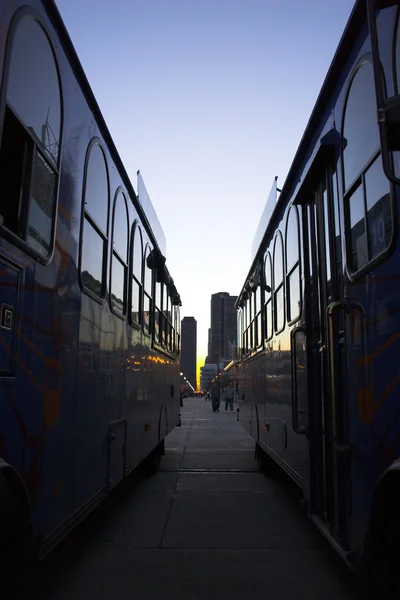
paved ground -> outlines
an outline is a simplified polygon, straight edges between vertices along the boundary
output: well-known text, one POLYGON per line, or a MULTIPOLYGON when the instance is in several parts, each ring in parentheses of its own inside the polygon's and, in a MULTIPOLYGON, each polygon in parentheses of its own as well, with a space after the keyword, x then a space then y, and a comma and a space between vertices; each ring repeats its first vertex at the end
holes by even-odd
POLYGON ((186 399, 183 411, 183 426, 169 435, 160 473, 151 478, 134 477, 104 505, 45 562, 42 568, 41 597, 45 600, 113 600, 153 599, 174 600, 290 600, 348 600, 355 598, 351 578, 333 552, 300 510, 296 495, 281 476, 268 477, 258 472, 254 457, 254 443, 241 428, 234 413, 212 413, 210 403, 200 399, 186 399))

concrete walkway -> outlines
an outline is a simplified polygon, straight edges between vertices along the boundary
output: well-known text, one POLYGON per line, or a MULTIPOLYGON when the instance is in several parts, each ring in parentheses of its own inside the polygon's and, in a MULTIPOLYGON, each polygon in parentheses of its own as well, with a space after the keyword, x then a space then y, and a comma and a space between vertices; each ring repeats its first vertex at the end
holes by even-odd
POLYGON ((214 600, 349 600, 355 596, 350 587, 351 579, 334 553, 301 511, 296 496, 281 477, 268 477, 258 472, 254 456, 254 444, 236 420, 236 413, 212 412, 210 403, 200 399, 184 399, 182 426, 170 434, 160 472, 156 476, 146 479, 134 477, 56 552, 45 562, 43 570, 42 597, 48 600, 129 600, 137 599, 190 600, 205 599, 214 600))

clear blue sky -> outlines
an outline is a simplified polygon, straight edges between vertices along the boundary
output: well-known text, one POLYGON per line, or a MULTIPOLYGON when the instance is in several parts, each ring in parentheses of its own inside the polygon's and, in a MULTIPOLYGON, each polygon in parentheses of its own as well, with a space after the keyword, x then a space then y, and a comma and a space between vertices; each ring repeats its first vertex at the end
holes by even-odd
POLYGON ((55 0, 60 11, 122 159, 136 190, 136 172, 139 168, 167 239, 167 265, 181 295, 183 304, 181 315, 197 318, 198 356, 203 362, 207 352, 207 332, 210 325, 210 294, 223 291, 238 295, 250 266, 252 241, 274 176, 278 175, 278 187, 283 183, 354 3, 350 0, 93 0, 55 0))

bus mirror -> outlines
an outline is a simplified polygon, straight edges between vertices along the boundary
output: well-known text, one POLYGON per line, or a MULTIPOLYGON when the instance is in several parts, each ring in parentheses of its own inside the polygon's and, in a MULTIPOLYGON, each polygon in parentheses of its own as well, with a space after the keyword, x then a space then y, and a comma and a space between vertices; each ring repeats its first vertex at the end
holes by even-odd
POLYGON ((386 99, 384 102, 384 123, 386 131, 388 150, 391 151, 400 151, 400 96, 395 96, 386 99))

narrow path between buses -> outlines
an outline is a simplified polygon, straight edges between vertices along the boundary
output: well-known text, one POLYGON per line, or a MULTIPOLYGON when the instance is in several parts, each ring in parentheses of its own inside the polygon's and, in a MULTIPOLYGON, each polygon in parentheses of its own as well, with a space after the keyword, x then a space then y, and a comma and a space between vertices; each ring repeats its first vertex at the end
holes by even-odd
POLYGON ((166 450, 159 473, 149 479, 136 474, 123 486, 76 532, 43 563, 41 570, 41 597, 45 600, 129 600, 133 598, 162 598, 166 600, 229 599, 264 600, 301 599, 348 600, 355 597, 350 576, 322 537, 307 520, 300 508, 296 495, 284 479, 277 475, 267 476, 259 472, 254 457, 254 443, 237 421, 236 412, 212 412, 210 403, 201 398, 185 399, 182 414, 182 427, 173 431, 167 439, 166 450))

